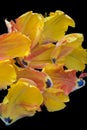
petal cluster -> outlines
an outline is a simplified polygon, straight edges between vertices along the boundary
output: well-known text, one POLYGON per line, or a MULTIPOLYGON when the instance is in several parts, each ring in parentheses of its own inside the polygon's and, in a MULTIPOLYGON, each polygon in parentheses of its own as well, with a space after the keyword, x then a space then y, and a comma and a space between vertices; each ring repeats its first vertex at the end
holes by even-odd
POLYGON ((27 12, 17 18, 17 19, 9 21, 5 18, 5 22, 8 32, 4 34, 0 35, 0 87, 0 91, 5 90, 9 91, 4 97, 0 104, 0 117, 5 124, 9 125, 13 123, 19 119, 28 116, 33 116, 37 112, 42 111, 42 106, 46 107, 47 111, 52 112, 61 110, 66 107, 66 103, 70 101, 69 94, 74 91, 82 87, 86 84, 84 77, 87 77, 87 73, 85 71, 86 66, 87 62, 87 50, 83 48, 82 44, 84 40, 83 34, 79 33, 74 33, 68 34, 66 33, 69 27, 75 27, 75 23, 73 19, 62 11, 58 10, 54 12, 51 12, 47 17, 39 13, 35 13, 32 11, 27 12))

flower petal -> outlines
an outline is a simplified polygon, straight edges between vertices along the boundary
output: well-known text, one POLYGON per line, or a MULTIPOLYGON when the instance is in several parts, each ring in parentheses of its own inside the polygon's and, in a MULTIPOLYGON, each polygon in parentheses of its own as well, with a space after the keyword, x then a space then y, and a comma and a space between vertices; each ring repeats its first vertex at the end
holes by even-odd
POLYGON ((8 87, 7 86, 11 85, 12 83, 16 81, 16 73, 14 68, 11 64, 9 60, 4 60, 6 61, 0 61, 0 89, 4 89, 8 87))
POLYGON ((57 59, 59 63, 59 60, 63 57, 67 56, 69 54, 75 49, 81 46, 84 39, 83 35, 79 33, 74 33, 66 35, 56 44, 56 46, 51 55, 52 61, 54 58, 57 62, 57 59))
POLYGON ((28 55, 30 51, 30 46, 31 42, 29 38, 28 38, 22 34, 18 32, 11 32, 13 33, 2 34, 0 37, 0 60, 13 58, 18 57, 22 57, 28 55))
POLYGON ((68 102, 69 101, 69 97, 66 95, 64 93, 61 89, 57 89, 57 92, 53 92, 53 93, 48 91, 44 92, 43 95, 44 99, 44 103, 48 111, 51 112, 57 111, 65 108, 66 104, 65 106, 64 102, 68 102))
POLYGON ((39 110, 39 108, 43 101, 43 98, 38 88, 37 88, 31 84, 30 84, 29 80, 24 79, 20 79, 17 83, 13 84, 9 90, 7 95, 4 99, 2 103, 0 105, 0 111, 1 119, 6 123, 4 124, 9 125, 19 119, 26 116, 33 116, 35 114, 36 110, 39 110), (8 121, 11 120, 10 122, 8 121))
POLYGON ((35 82, 38 88, 42 91, 44 90, 44 87, 45 89, 48 85, 48 81, 47 83, 48 79, 49 81, 50 86, 48 87, 52 86, 52 82, 50 78, 46 73, 32 69, 33 68, 27 67, 29 68, 21 69, 17 69, 17 77, 18 79, 23 78, 29 79, 35 82))
POLYGON ((87 64, 87 53, 86 49, 85 49, 81 47, 77 48, 79 49, 76 49, 73 51, 68 55, 64 58, 63 63, 65 63, 65 66, 70 69, 74 69, 78 71, 80 71, 84 70, 86 66, 84 65, 87 64))
POLYGON ((19 17, 15 20, 16 22, 15 24, 12 20, 11 23, 13 27, 14 28, 19 31, 21 32, 30 38, 32 42, 32 47, 34 47, 37 43, 39 39, 41 31, 42 31, 44 23, 44 19, 42 15, 38 13, 34 13, 32 11, 25 13, 19 17))
POLYGON ((51 78, 53 82, 53 85, 57 88, 61 88, 64 92, 65 94, 69 94, 71 91, 72 93, 72 91, 74 88, 76 84, 77 79, 76 75, 76 71, 74 70, 65 70, 63 69, 63 65, 57 65, 53 64, 52 66, 52 64, 48 64, 47 67, 46 65, 43 71, 47 73, 51 78))
POLYGON ((68 27, 69 26, 70 26, 74 27, 75 25, 74 20, 69 17, 68 15, 64 14, 64 12, 58 10, 54 13, 51 13, 51 15, 45 18, 45 21, 43 31, 41 36, 40 43, 42 43, 55 42, 59 40, 64 36, 66 31, 67 31, 68 27))
POLYGON ((61 63, 65 64, 66 67, 70 69, 73 69, 81 71, 85 69, 85 64, 87 64, 87 53, 86 48, 85 50, 82 46, 82 43, 84 39, 83 35, 79 33, 71 33, 73 34, 69 34, 65 36, 64 37, 64 38, 59 41, 56 45, 56 46, 51 55, 51 58, 53 62, 55 58, 55 62, 58 64, 61 63))
POLYGON ((35 47, 35 48, 31 50, 31 54, 27 57, 25 57, 25 59, 28 63, 29 61, 29 66, 33 68, 39 68, 37 69, 43 68, 45 64, 50 63, 51 63, 51 56, 50 58, 52 51, 53 53, 53 51, 55 47, 56 46, 50 43, 49 44, 43 45, 39 45, 35 47))

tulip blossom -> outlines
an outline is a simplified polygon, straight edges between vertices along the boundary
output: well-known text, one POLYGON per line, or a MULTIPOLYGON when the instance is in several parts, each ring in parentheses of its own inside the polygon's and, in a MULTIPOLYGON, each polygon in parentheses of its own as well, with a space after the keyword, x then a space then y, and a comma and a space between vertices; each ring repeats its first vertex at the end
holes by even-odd
POLYGON ((86 85, 85 77, 87 77, 86 67, 87 63, 87 51, 82 44, 84 40, 84 35, 80 33, 74 33, 66 34, 69 27, 75 27, 75 23, 73 19, 62 11, 58 10, 54 12, 50 12, 48 16, 45 16, 39 13, 34 13, 33 11, 29 11, 23 14, 14 20, 9 21, 5 18, 5 22, 8 32, 0 35, 0 91, 8 90, 6 95, 0 95, 3 98, 0 103, 0 118, 7 126, 22 118, 28 116, 28 117, 33 116, 38 112, 42 112, 42 107, 45 106, 48 112, 53 112, 61 110, 65 108, 70 100, 69 94, 73 92, 86 85))

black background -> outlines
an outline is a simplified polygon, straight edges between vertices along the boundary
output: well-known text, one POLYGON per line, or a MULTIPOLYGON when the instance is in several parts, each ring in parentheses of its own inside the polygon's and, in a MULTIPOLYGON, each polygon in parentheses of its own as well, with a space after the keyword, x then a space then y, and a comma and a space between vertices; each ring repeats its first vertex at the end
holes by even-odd
MULTIPOLYGON (((9 126, 5 126, 5 125, 0 119, 0 130, 10 130, 17 129, 15 130, 21 129, 26 130, 36 129, 40 130, 40 129, 44 130, 51 129, 56 130, 63 129, 63 128, 67 130, 68 129, 77 129, 81 128, 84 129, 82 130, 87 129, 86 123, 85 123, 87 119, 87 84, 82 88, 70 94, 70 102, 68 103, 66 108, 60 111, 51 113, 52 112, 46 112, 48 111, 44 108, 42 112, 36 114, 35 116, 31 117, 26 117, 19 120, 13 124, 9 126)), ((7 18, 8 20, 17 18, 17 17, 26 12, 31 10, 35 12, 45 14, 45 12, 48 12, 49 13, 50 11, 61 10, 63 11, 74 19, 76 23, 76 27, 75 28, 71 28, 67 31, 70 33, 76 32, 81 33, 83 33, 84 37, 83 47, 87 48, 87 19, 87 9, 86 5, 85 0, 8 0, 4 0, 1 2, 0 0, 0 34, 2 34, 6 32, 7 31, 4 23, 4 19, 7 18)))

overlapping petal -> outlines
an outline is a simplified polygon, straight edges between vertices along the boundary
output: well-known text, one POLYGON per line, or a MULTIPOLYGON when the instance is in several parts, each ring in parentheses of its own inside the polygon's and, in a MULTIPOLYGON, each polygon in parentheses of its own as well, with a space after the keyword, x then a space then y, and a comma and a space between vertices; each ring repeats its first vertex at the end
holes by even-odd
POLYGON ((66 106, 66 104, 65 103, 69 101, 69 99, 68 95, 65 95, 62 89, 59 89, 51 88, 51 90, 49 89, 47 90, 43 93, 44 103, 46 107, 49 112, 52 112, 64 109, 66 106))
POLYGON ((87 53, 86 49, 83 49, 82 47, 78 47, 80 48, 74 50, 62 60, 65 60, 62 62, 64 62, 66 67, 70 69, 74 69, 78 71, 83 71, 84 70, 86 66, 85 66, 87 63, 87 53))
POLYGON ((51 63, 51 54, 53 51, 55 47, 55 45, 51 43, 44 45, 39 45, 34 48, 31 50, 31 54, 29 56, 25 57, 25 59, 28 63, 29 61, 29 66, 31 66, 33 68, 41 69, 46 65, 44 64, 51 63))
POLYGON ((66 106, 66 104, 69 100, 69 94, 74 91, 86 85, 86 81, 82 78, 87 77, 87 73, 85 72, 87 61, 87 50, 83 48, 82 43, 84 40, 83 34, 79 33, 73 33, 65 35, 67 30, 69 26, 75 27, 75 23, 73 19, 62 11, 58 10, 52 13, 45 17, 38 13, 34 13, 31 11, 27 12, 15 19, 15 21, 11 20, 12 21, 5 20, 6 25, 9 32, 1 35, 0 36, 0 89, 8 89, 8 93, 3 99, 2 103, 0 103, 0 117, 7 126, 13 123, 17 120, 26 116, 33 116, 37 111, 41 111, 41 108, 44 104, 49 112, 52 112, 64 109, 66 106), (82 73, 79 75, 78 71, 82 73))
POLYGON ((44 72, 38 71, 33 69, 29 67, 28 68, 22 69, 16 69, 17 75, 17 79, 24 78, 29 79, 33 81, 34 81, 35 85, 36 83, 37 88, 41 89, 39 90, 42 91, 43 91, 45 87, 46 88, 48 85, 48 79, 50 83, 50 87, 52 84, 52 82, 49 76, 44 72))
POLYGON ((68 26, 70 26, 74 27, 75 25, 74 20, 67 15, 63 13, 65 12, 63 12, 58 10, 49 14, 51 15, 49 16, 47 16, 44 20, 44 26, 39 42, 42 43, 55 42, 60 40, 65 34, 66 30, 67 32, 68 26))
POLYGON ((16 83, 12 85, 11 86, 11 87, 8 92, 7 96, 5 97, 3 101, 0 105, 0 113, 1 119, 6 123, 4 124, 8 125, 16 121, 17 120, 26 116, 33 116, 36 112, 40 110, 40 105, 42 104, 43 100, 43 98, 38 88, 33 85, 30 80, 22 79, 18 79, 20 80, 16 83))
POLYGON ((85 64, 87 64, 87 53, 86 48, 85 50, 82 46, 82 43, 84 39, 83 35, 79 33, 73 33, 71 34, 65 35, 56 45, 56 46, 51 55, 51 58, 54 63, 56 62, 57 63, 64 63, 66 67, 70 69, 74 69, 78 71, 78 70, 81 71, 85 69, 85 64))
POLYGON ((31 42, 29 38, 28 38, 24 35, 19 32, 11 32, 13 33, 8 33, 0 35, 0 60, 7 59, 11 59, 17 57, 23 57, 29 54, 30 52, 30 48, 31 42))
POLYGON ((58 59, 58 63, 59 62, 61 58, 66 56, 70 54, 74 49, 76 49, 81 46, 84 39, 83 35, 79 33, 71 33, 73 34, 68 34, 63 37, 59 42, 57 42, 56 46, 51 55, 51 59, 53 60, 54 58, 56 60, 55 63, 58 59))
POLYGON ((12 84, 12 83, 16 81, 16 72, 13 66, 9 60, 3 60, 5 61, 0 61, 0 89, 6 89, 7 87, 8 86, 12 84))
POLYGON ((47 67, 46 65, 43 71, 47 73, 51 78, 53 82, 53 84, 55 87, 56 88, 60 88, 65 92, 63 93, 68 94, 75 88, 77 79, 76 75, 76 71, 74 70, 64 70, 63 65, 48 64, 47 67))
POLYGON ((6 21, 7 24, 6 24, 9 30, 9 28, 12 28, 12 32, 14 30, 16 30, 21 32, 30 38, 32 42, 32 45, 31 46, 33 47, 37 44, 41 33, 44 25, 44 19, 42 15, 37 13, 33 13, 32 11, 25 13, 19 17, 15 20, 16 22, 16 23, 12 21, 10 21, 12 22, 8 24, 6 21))

